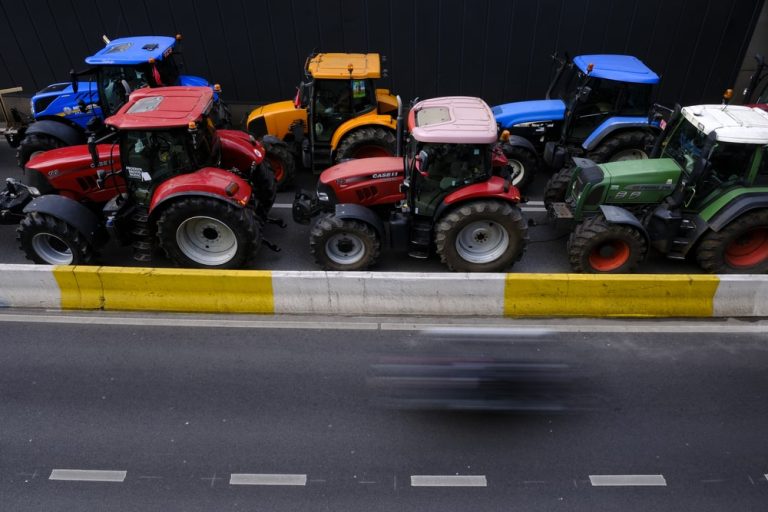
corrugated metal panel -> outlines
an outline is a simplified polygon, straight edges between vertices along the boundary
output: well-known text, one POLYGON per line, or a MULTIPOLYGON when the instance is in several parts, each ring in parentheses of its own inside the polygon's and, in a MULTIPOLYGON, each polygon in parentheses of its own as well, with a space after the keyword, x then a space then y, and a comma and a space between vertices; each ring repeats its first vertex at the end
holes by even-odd
POLYGON ((0 86, 22 85, 29 92, 53 82, 67 80, 69 68, 84 68, 83 58, 102 46, 100 35, 117 36, 182 33, 186 72, 204 76, 222 84, 229 101, 255 103, 290 98, 300 78, 303 61, 311 51, 379 52, 388 57, 389 78, 381 82, 406 98, 454 94, 478 95, 493 103, 542 97, 553 69, 549 57, 555 50, 571 53, 628 53, 636 55, 663 76, 658 99, 666 103, 718 102, 723 89, 733 85, 764 0, 721 2, 714 0, 441 0, 200 0, 42 1, 0 0, 0 86))

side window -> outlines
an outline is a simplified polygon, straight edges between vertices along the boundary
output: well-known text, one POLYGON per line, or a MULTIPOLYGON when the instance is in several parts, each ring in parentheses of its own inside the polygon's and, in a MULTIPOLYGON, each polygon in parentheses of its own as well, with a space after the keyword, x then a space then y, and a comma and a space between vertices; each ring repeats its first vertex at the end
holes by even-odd
POLYGON ((753 186, 757 186, 764 187, 768 186, 768 146, 763 146, 759 154, 761 158, 753 184, 753 186))
POLYGON ((369 111, 373 107, 375 107, 375 91, 368 80, 352 80, 352 101, 354 113, 359 114, 369 111))

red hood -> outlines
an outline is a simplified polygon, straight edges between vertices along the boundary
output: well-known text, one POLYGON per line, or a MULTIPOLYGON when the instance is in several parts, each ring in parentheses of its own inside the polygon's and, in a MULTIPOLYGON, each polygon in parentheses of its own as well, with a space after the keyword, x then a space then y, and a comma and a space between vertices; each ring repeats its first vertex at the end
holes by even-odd
POLYGON ((375 179, 387 177, 394 177, 396 173, 403 177, 404 173, 403 161, 402 157, 376 157, 370 158, 351 160, 337 164, 323 171, 320 177, 321 182, 328 184, 340 179, 357 181, 361 179, 375 179), (386 173, 394 173, 389 176, 386 173))
MULTIPOLYGON (((78 170, 92 166, 92 160, 87 145, 78 145, 50 150, 32 157, 27 163, 25 167, 45 173, 51 170, 57 169, 61 171, 66 170, 78 170)), ((112 152, 112 156, 118 169, 120 165, 119 147, 115 145, 113 150, 113 144, 102 144, 97 146, 97 150, 99 155, 99 162, 105 164, 97 166, 100 168, 109 168, 110 152, 112 152)))

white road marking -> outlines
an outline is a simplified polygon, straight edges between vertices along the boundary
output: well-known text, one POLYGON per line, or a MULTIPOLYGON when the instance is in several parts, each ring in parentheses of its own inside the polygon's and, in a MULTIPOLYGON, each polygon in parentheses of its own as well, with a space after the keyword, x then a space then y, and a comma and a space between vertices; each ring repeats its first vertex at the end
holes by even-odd
MULTIPOLYGON (((521 210, 525 212, 545 212, 547 211, 542 201, 530 201, 521 205, 521 210)), ((291 209, 293 204, 285 203, 276 203, 272 205, 272 208, 277 209, 291 209)))
POLYGON ((83 470, 66 469, 53 469, 48 480, 75 481, 108 482, 124 482, 128 471, 83 470))
POLYGON ((411 487, 487 487, 487 481, 485 475, 411 475, 411 487))
POLYGON ((47 315, 35 310, 24 313, 0 313, 0 322, 52 324, 182 327, 203 327, 226 328, 356 330, 417 331, 428 329, 445 329, 450 326, 460 329, 471 329, 476 332, 487 329, 501 331, 507 327, 520 334, 534 334, 541 331, 556 333, 619 333, 632 332, 657 333, 768 333, 768 321, 738 322, 731 319, 720 321, 685 321, 659 322, 654 320, 617 322, 609 320, 555 321, 545 324, 535 320, 528 322, 524 320, 500 318, 483 318, 475 322, 459 318, 447 318, 438 320, 430 318, 408 322, 382 321, 365 317, 345 317, 338 320, 317 320, 297 321, 295 316, 272 316, 268 319, 237 320, 220 315, 220 319, 207 315, 177 314, 138 314, 134 316, 120 315, 98 312, 88 315, 81 312, 74 314, 50 311, 47 315))
POLYGON ((593 486, 666 486, 667 484, 663 475, 590 475, 590 481, 593 486))
POLYGON ((231 474, 230 485, 254 485, 277 486, 306 486, 307 482, 307 474, 231 474))

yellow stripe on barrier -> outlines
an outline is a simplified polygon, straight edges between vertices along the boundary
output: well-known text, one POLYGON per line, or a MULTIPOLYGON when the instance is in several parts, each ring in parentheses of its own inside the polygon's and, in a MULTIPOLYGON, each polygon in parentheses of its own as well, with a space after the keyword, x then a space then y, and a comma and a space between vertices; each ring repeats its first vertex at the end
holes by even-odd
POLYGON ((271 271, 216 271, 185 269, 157 269, 106 267, 78 267, 56 267, 54 274, 61 289, 63 309, 88 309, 236 313, 274 313, 274 302, 271 271))
POLYGON ((708 275, 634 275, 542 274, 508 274, 505 285, 504 316, 524 317, 529 316, 580 316, 603 317, 615 316, 632 317, 711 317, 713 313, 713 299, 719 283, 719 277, 708 275))

